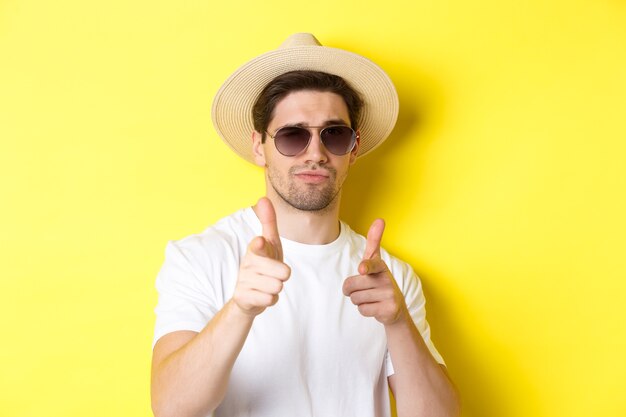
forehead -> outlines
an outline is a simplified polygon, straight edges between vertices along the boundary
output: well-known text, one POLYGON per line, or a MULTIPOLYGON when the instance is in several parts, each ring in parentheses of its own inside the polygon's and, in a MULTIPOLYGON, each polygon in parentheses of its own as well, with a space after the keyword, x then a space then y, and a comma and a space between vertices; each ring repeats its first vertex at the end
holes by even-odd
POLYGON ((322 126, 331 120, 333 123, 342 122, 348 125, 350 124, 349 114, 347 106, 344 100, 340 95, 330 92, 324 92, 307 90, 291 92, 278 102, 275 107, 269 126, 279 127, 284 125, 297 124, 312 126, 322 126))

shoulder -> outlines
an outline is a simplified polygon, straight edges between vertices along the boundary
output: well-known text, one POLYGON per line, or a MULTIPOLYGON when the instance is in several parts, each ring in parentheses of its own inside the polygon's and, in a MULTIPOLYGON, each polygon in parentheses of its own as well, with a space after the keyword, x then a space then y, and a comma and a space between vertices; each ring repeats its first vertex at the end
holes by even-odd
POLYGON ((166 249, 166 255, 182 258, 191 264, 204 263, 209 259, 226 259, 233 258, 238 259, 242 251, 244 252, 249 242, 255 235, 255 226, 249 217, 248 209, 243 209, 219 220, 200 233, 190 235, 181 239, 170 241, 166 249))

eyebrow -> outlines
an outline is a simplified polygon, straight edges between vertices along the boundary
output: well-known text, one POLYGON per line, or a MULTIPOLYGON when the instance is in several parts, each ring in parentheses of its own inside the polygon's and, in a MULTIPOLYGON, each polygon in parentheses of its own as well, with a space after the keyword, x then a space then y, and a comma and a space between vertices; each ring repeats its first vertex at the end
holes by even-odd
MULTIPOLYGON (((329 119, 331 120, 327 120, 321 125, 315 127, 323 127, 336 125, 349 126, 349 123, 341 119, 329 119)), ((312 126, 308 125, 310 124, 300 122, 300 123, 287 124, 280 127, 312 127, 312 126)))

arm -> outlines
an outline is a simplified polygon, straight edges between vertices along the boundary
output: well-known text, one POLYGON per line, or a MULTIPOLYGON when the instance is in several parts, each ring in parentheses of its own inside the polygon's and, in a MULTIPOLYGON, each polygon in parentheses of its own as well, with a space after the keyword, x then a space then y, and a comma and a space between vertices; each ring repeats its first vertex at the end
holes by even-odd
POLYGON ((396 406, 399 417, 417 416, 424 417, 450 417, 459 415, 460 409, 458 396, 443 366, 438 364, 431 354, 408 312, 404 298, 386 264, 380 257, 380 245, 384 228, 384 222, 378 219, 372 225, 368 233, 364 259, 359 266, 359 275, 347 278, 344 284, 344 292, 358 308, 362 315, 375 318, 384 325, 390 354, 393 360, 395 373, 387 379, 396 401, 396 406))
POLYGON ((201 332, 179 331, 168 334, 159 339, 153 351, 151 388, 152 406, 155 416, 201 416, 206 415, 216 408, 223 399, 232 367, 246 339, 254 318, 243 313, 231 299, 213 318, 201 332), (203 387, 202 391, 196 387, 203 387))
POLYGON ((446 367, 436 362, 407 312, 396 321, 385 325, 389 351, 393 361, 395 373, 388 378, 389 385, 396 401, 396 406, 399 417, 410 416, 460 416, 460 407, 458 395, 447 374, 446 367))
POLYGON ((233 366, 245 342, 255 317, 277 301, 284 282, 290 275, 290 268, 282 262, 282 250, 276 226, 275 214, 269 200, 261 199, 256 209, 263 226, 263 236, 254 238, 249 245, 240 267, 237 283, 233 296, 211 320, 201 332, 179 331, 165 335, 156 343, 153 353, 151 386, 152 406, 155 416, 204 416, 213 411, 223 400, 233 366))

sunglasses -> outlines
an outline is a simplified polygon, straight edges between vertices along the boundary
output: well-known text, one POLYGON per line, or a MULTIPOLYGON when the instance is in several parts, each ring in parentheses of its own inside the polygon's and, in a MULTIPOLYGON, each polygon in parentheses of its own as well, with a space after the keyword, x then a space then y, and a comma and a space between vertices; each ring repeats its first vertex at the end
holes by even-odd
POLYGON ((282 155, 291 157, 299 154, 307 148, 312 138, 312 132, 308 129, 317 128, 322 128, 319 133, 322 143, 327 150, 335 155, 342 156, 352 151, 357 141, 357 134, 352 128, 342 125, 333 125, 324 127, 318 126, 303 127, 295 126, 287 126, 279 128, 273 136, 267 132, 267 133, 274 141, 276 148, 282 155))

